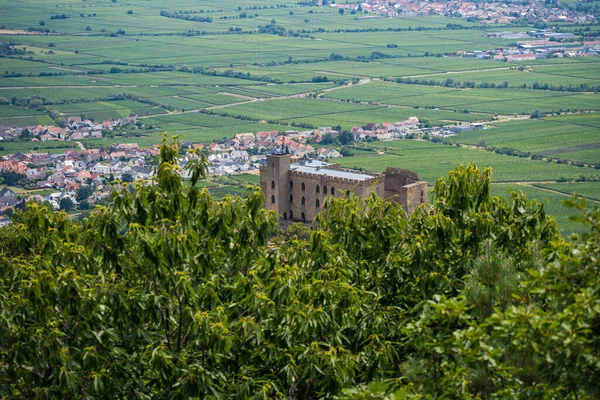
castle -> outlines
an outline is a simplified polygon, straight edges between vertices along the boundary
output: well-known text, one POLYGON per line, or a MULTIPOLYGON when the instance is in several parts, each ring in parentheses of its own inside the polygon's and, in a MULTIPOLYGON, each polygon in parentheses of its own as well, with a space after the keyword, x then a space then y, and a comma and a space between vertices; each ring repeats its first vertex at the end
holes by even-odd
POLYGON ((326 205, 324 201, 327 196, 337 197, 347 196, 351 193, 364 199, 374 193, 383 198, 400 203, 407 213, 411 213, 422 203, 428 203, 428 187, 427 182, 421 181, 415 172, 402 169, 388 167, 384 173, 378 174, 370 174, 342 169, 339 164, 331 164, 315 160, 309 160, 292 163, 290 154, 273 154, 267 156, 267 164, 260 167, 260 185, 265 195, 265 209, 277 211, 281 220, 311 222, 314 218, 326 205))

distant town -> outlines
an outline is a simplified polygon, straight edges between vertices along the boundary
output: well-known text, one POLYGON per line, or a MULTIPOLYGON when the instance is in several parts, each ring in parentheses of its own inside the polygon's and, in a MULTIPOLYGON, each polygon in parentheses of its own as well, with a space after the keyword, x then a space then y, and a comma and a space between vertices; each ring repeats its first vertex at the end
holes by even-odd
POLYGON ((531 23, 542 22, 566 22, 593 23, 597 21, 596 17, 592 14, 556 7, 557 2, 489 2, 457 1, 430 1, 426 2, 410 0, 369 0, 359 3, 338 3, 325 0, 318 3, 343 10, 357 15, 357 19, 371 19, 383 16, 390 17, 436 15, 441 15, 465 18, 469 20, 483 24, 504 24, 522 21, 531 23))

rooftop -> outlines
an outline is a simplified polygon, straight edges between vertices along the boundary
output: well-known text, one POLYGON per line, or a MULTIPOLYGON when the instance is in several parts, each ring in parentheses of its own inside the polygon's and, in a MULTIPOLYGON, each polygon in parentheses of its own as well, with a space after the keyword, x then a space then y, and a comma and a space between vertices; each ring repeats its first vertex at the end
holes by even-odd
POLYGON ((296 163, 290 166, 290 170, 298 172, 324 176, 328 177, 348 179, 358 181, 366 181, 373 178, 373 176, 356 172, 352 172, 343 170, 331 169, 326 168, 329 164, 315 160, 311 160, 301 164, 296 163))

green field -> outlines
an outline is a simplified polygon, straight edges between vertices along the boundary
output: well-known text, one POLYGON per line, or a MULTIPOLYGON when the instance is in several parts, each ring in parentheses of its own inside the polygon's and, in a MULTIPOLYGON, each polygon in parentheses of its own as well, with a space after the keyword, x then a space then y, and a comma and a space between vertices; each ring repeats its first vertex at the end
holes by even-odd
POLYGON ((551 183, 535 184, 535 186, 544 188, 570 195, 571 194, 576 193, 580 196, 584 197, 597 202, 600 202, 600 183, 596 182, 576 182, 572 183, 551 183))
POLYGON ((459 163, 475 162, 479 167, 491 166, 493 170, 492 181, 497 182, 548 181, 562 178, 577 179, 582 175, 588 178, 600 177, 600 171, 592 169, 525 159, 492 153, 481 150, 474 150, 416 140, 402 140, 390 142, 374 142, 371 147, 385 150, 384 155, 376 152, 363 152, 359 155, 340 159, 342 166, 377 172, 381 172, 388 166, 411 169, 418 171, 420 178, 426 180, 431 184, 440 177, 445 175, 459 163))
POLYGON ((571 109, 600 111, 600 94, 589 94, 549 91, 518 89, 458 89, 433 86, 414 85, 375 81, 364 85, 348 87, 329 93, 325 97, 342 100, 356 100, 395 105, 439 108, 443 110, 464 111, 497 114, 530 114, 533 110, 548 112, 571 109))
POLYGON ((493 124, 487 129, 460 133, 453 137, 447 139, 447 142, 501 148, 505 147, 527 152, 535 153, 556 158, 595 164, 600 162, 600 129, 593 126, 573 123, 571 119, 562 120, 554 118, 555 119, 534 120, 530 119, 493 124))
POLYGON ((55 141, 51 142, 0 142, 0 156, 21 152, 22 153, 28 153, 33 151, 57 154, 61 154, 66 150, 76 148, 77 146, 75 142, 64 142, 55 141))

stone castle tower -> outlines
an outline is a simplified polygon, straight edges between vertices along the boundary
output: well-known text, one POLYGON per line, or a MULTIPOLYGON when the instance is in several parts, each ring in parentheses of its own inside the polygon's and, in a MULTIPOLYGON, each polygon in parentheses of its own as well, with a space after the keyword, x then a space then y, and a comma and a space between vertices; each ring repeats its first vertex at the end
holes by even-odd
POLYGON ((265 195, 265 209, 276 211, 282 220, 309 222, 326 206, 324 200, 329 196, 337 197, 348 195, 352 193, 359 197, 368 197, 372 192, 383 198, 400 203, 407 213, 411 213, 422 203, 428 203, 428 190, 427 182, 420 181, 416 173, 408 170, 388 167, 383 174, 370 174, 342 169, 339 164, 331 164, 314 160, 303 161, 296 163, 291 163, 291 154, 274 154, 267 156, 267 164, 260 167, 260 185, 265 195))

